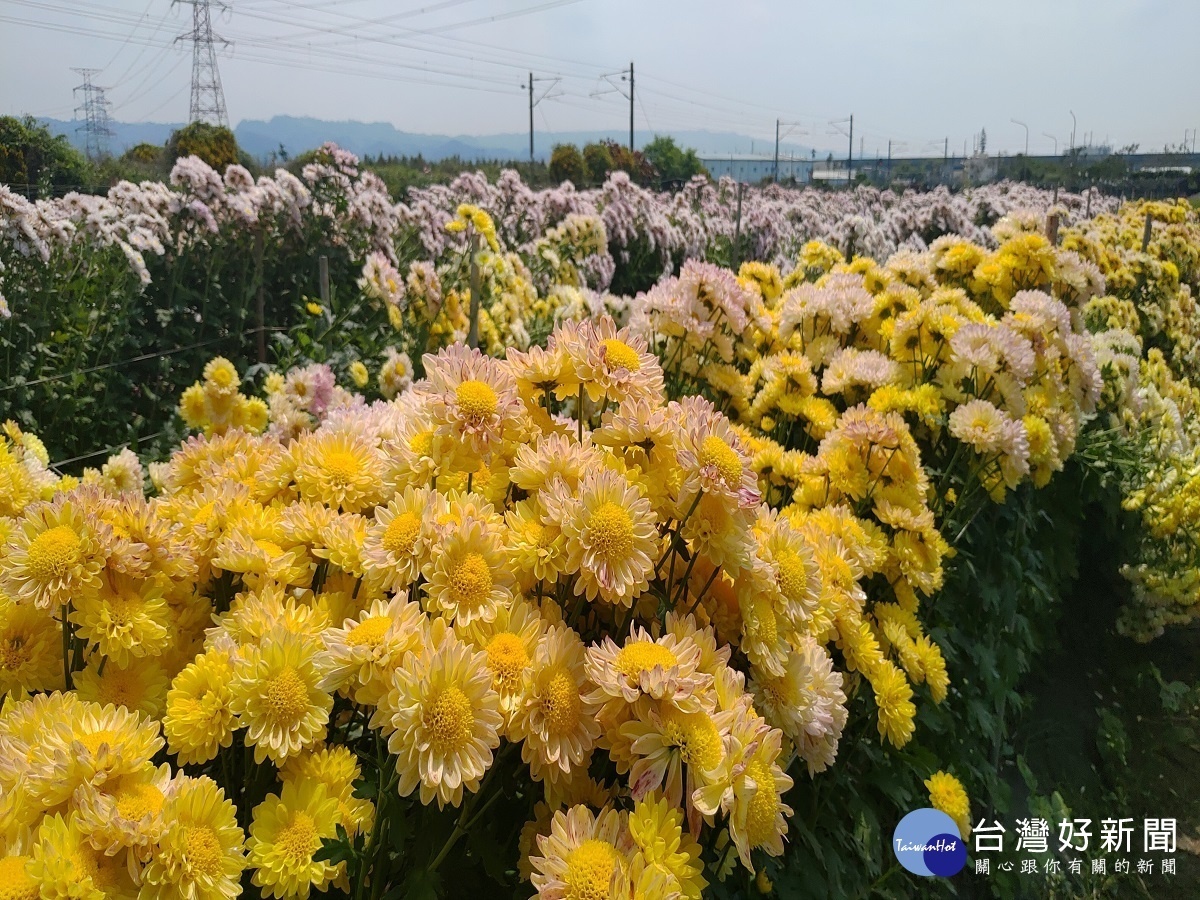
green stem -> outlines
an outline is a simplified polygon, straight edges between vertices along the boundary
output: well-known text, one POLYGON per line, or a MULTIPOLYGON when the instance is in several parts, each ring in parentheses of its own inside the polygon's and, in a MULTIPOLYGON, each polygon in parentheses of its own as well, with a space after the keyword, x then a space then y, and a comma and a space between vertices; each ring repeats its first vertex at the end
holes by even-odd
POLYGON ((73 685, 71 662, 71 656, 72 628, 69 620, 71 605, 69 603, 61 605, 64 678, 64 691, 72 691, 73 685))

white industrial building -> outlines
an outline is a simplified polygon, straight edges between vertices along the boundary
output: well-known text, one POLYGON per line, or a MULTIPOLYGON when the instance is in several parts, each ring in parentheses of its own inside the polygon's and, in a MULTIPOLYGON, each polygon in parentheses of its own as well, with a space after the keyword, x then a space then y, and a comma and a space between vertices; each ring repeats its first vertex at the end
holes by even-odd
MULTIPOLYGON (((714 179, 728 176, 740 182, 755 183, 771 179, 775 171, 775 161, 773 155, 744 154, 699 154, 699 159, 714 179)), ((778 177, 780 181, 809 182, 813 164, 810 160, 781 155, 778 164, 778 177)))

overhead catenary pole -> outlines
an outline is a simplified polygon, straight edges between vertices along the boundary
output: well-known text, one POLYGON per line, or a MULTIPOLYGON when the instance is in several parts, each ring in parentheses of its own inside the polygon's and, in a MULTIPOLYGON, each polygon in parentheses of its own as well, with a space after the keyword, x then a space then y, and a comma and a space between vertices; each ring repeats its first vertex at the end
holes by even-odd
POLYGON ((892 140, 889 138, 888 145, 887 168, 887 176, 890 181, 892 168, 892 140))
POLYGON ((780 136, 780 121, 777 117, 776 123, 775 136, 774 167, 773 176, 774 183, 778 184, 779 178, 779 158, 780 136))
POLYGON ((530 161, 531 167, 534 162, 534 116, 533 73, 530 71, 528 85, 529 107, 529 147, 530 161))
POLYGON ((630 91, 629 95, 630 105, 630 125, 629 148, 632 154, 634 150, 634 64, 631 60, 629 77, 630 85, 630 91))
POLYGON ((849 136, 848 159, 848 187, 853 183, 853 157, 852 153, 853 149, 853 115, 851 114, 849 118, 849 136))

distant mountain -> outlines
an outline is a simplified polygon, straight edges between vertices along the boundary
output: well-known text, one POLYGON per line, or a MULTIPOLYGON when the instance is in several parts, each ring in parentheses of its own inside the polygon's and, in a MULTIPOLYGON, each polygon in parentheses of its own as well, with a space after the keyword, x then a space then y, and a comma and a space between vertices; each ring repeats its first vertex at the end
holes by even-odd
MULTIPOLYGON (((252 156, 262 159, 282 147, 293 156, 331 141, 359 155, 422 156, 431 161, 457 156, 469 160, 518 160, 528 158, 528 132, 485 135, 443 135, 403 132, 390 123, 337 122, 304 117, 276 116, 268 120, 242 120, 234 129, 239 145, 252 156)), ((679 145, 696 149, 702 155, 758 152, 765 155, 773 152, 772 142, 731 132, 691 131, 650 132, 637 130, 634 137, 639 148, 661 133, 669 134, 679 145)), ((118 154, 142 141, 162 145, 181 123, 135 123, 112 122, 111 151, 118 154)), ((628 131, 535 132, 535 157, 545 160, 555 144, 568 143, 579 145, 607 138, 623 143, 628 140, 628 131)), ((66 135, 77 147, 84 145, 80 121, 41 119, 53 133, 66 135)), ((810 153, 807 146, 783 144, 780 152, 804 155, 810 153)))

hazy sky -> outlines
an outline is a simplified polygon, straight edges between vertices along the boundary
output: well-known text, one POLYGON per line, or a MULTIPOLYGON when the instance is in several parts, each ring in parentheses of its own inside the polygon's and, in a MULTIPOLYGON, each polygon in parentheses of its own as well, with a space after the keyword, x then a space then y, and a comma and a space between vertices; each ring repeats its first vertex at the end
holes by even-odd
MULTIPOLYGON (((214 13, 214 31, 233 42, 218 57, 231 121, 283 114, 390 122, 407 131, 473 135, 528 129, 527 72, 561 82, 535 82, 538 93, 551 90, 535 111, 538 130, 628 128, 628 103, 601 76, 635 63, 637 130, 732 130, 769 142, 781 116, 793 142, 840 150, 847 142, 829 122, 854 114, 856 156, 861 135, 869 157, 896 140, 896 155, 940 152, 944 136, 958 152, 985 126, 990 151, 1021 152, 1028 122, 1030 153, 1050 153, 1054 134, 1062 151, 1070 140, 1073 110, 1077 118, 1076 142, 1139 143, 1145 150, 1183 142, 1185 130, 1200 127, 1200 79, 1197 75, 1198 0, 843 0, 839 2, 721 0, 230 0, 224 13, 214 13)), ((76 66, 100 68, 96 83, 109 87, 113 118, 124 121, 182 121, 188 113, 191 52, 173 37, 191 28, 191 7, 166 0, 0 0, 0 111, 70 118, 76 66)))

